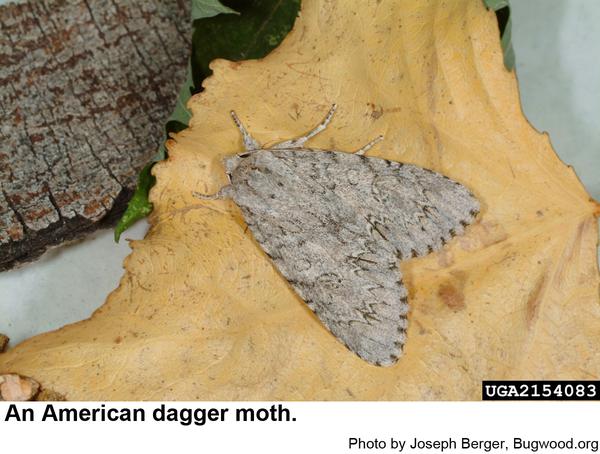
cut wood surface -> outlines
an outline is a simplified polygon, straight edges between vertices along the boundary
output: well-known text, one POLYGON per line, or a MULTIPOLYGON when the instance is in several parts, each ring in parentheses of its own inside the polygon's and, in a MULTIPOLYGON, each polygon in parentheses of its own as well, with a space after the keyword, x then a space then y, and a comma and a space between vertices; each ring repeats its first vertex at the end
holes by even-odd
POLYGON ((27 401, 35 399, 40 390, 40 385, 34 380, 14 374, 7 374, 5 375, 0 375, 0 401, 27 401))
POLYGON ((273 400, 331 399, 390 400, 480 399, 482 379, 598 379, 600 375, 600 329, 599 274, 596 260, 598 203, 591 200, 572 169, 562 163, 552 149, 547 135, 533 129, 521 112, 515 75, 504 68, 495 15, 475 0, 382 2, 357 0, 305 0, 294 30, 275 51, 262 60, 235 63, 219 60, 211 64, 215 74, 205 81, 205 91, 191 100, 192 126, 169 141, 169 160, 154 167, 157 183, 150 195, 155 207, 146 239, 135 242, 120 285, 91 319, 30 339, 0 355, 0 372, 26 375, 71 400, 93 399, 273 400), (482 204, 479 221, 437 253, 400 263, 411 305, 405 354, 394 367, 380 368, 358 358, 328 332, 272 265, 248 231, 238 208, 230 201, 199 201, 191 193, 213 193, 228 182, 220 160, 243 149, 240 136, 228 114, 233 108, 258 140, 267 145, 295 136, 313 126, 335 101, 339 108, 331 126, 308 144, 316 148, 354 150, 381 133, 386 139, 367 154, 433 168, 470 188, 482 204))
POLYGON ((37 257, 49 246, 80 237, 97 227, 110 225, 120 216, 134 188, 138 172, 156 151, 164 133, 164 123, 174 106, 179 88, 185 77, 185 70, 190 51, 191 29, 189 0, 170 0, 132 1, 32 0, 24 3, 9 4, 0 7, 0 222, 0 271, 37 257))

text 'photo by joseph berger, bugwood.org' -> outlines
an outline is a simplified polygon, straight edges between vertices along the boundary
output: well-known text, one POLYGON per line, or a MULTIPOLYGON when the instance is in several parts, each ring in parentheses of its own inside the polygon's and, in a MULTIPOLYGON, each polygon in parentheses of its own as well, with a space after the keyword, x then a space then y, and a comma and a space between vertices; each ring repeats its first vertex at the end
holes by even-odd
POLYGON ((510 440, 479 440, 465 437, 457 438, 449 438, 442 440, 423 440, 416 438, 409 439, 383 438, 366 439, 353 437, 348 439, 348 447, 351 451, 368 450, 382 450, 400 452, 411 452, 415 450, 429 450, 440 452, 459 450, 483 452, 490 452, 515 450, 534 452, 546 452, 550 450, 568 450, 575 449, 590 452, 598 452, 599 440, 577 440, 573 438, 557 440, 533 440, 515 437, 510 440))

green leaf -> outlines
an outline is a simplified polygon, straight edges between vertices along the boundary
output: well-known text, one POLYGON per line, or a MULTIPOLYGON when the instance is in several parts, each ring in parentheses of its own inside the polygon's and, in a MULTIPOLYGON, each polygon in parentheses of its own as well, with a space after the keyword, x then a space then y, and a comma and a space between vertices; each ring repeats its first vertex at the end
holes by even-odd
POLYGON ((194 90, 194 87, 192 73, 191 64, 188 64, 188 67, 186 79, 180 90, 176 105, 174 110, 168 119, 167 122, 175 121, 187 125, 191 117, 191 113, 187 107, 187 103, 191 96, 194 90))
POLYGON ((115 230, 115 241, 119 240, 120 235, 136 221, 148 215, 152 210, 152 205, 148 199, 148 194, 155 181, 150 171, 153 164, 167 157, 165 142, 169 134, 180 131, 187 128, 191 114, 187 108, 187 102, 192 95, 201 91, 201 82, 212 73, 207 66, 214 58, 225 58, 231 60, 240 60, 264 57, 279 44, 291 29, 300 9, 300 0, 231 0, 221 3, 216 0, 191 0, 194 29, 192 44, 192 55, 186 80, 180 91, 174 111, 166 122, 164 139, 152 161, 140 173, 136 190, 115 230), (220 13, 235 13, 225 15, 220 13))
POLYGON ((167 120, 165 127, 165 135, 156 154, 153 158, 152 162, 157 162, 166 158, 167 154, 165 143, 168 137, 169 133, 175 133, 187 128, 192 113, 187 109, 187 103, 194 91, 194 87, 192 75, 191 63, 188 63, 187 77, 180 90, 174 110, 167 120))
POLYGON ((501 39, 501 45, 503 50, 505 67, 510 71, 514 68, 515 62, 515 53, 512 44, 512 23, 509 0, 483 0, 487 8, 496 12, 496 14, 499 26, 501 39))
POLYGON ((192 20, 213 17, 219 14, 239 14, 238 12, 221 4, 218 0, 192 0, 192 8, 191 12, 192 20))
POLYGON ((495 11, 499 10, 505 7, 509 7, 509 1, 507 0, 484 0, 484 2, 487 8, 492 10, 495 11))
POLYGON ((192 67, 195 87, 199 88, 202 81, 212 73, 208 67, 209 63, 216 58, 223 58, 235 61, 260 58, 265 56, 279 44, 291 29, 300 9, 300 0, 231 0, 224 3, 240 12, 240 16, 226 15, 218 16, 210 20, 198 21, 195 25, 193 41, 192 67))
POLYGON ((501 36, 501 43, 504 54, 504 62, 505 66, 508 70, 512 70, 515 65, 515 54, 514 49, 512 43, 512 21, 510 17, 509 18, 503 32, 501 36))
POLYGON ((148 216, 151 212, 153 207, 148 198, 149 189, 155 184, 155 178, 151 173, 151 169, 154 163, 148 163, 142 170, 138 178, 138 184, 133 196, 129 201, 127 209, 119 221, 115 229, 114 234, 115 241, 118 242, 122 233, 138 220, 148 216))

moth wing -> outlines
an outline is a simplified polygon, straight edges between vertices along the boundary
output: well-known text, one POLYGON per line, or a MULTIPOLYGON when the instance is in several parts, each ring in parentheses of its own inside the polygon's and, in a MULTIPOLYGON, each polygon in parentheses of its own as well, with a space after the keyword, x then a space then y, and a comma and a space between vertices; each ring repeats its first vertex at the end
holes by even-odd
POLYGON ((462 234, 466 226, 474 221, 480 209, 479 202, 465 186, 436 172, 413 165, 341 152, 313 151, 321 154, 318 159, 323 164, 317 168, 305 157, 309 152, 287 157, 300 174, 306 175, 317 183, 330 189, 360 216, 367 220, 372 234, 383 238, 396 248, 400 259, 422 256, 439 249, 454 236, 462 234))
POLYGON ((402 351, 407 325, 406 315, 408 311, 407 295, 397 263, 397 252, 394 246, 381 237, 372 234, 369 222, 315 174, 330 175, 333 181, 340 180, 342 168, 323 168, 322 156, 309 152, 301 152, 296 151, 258 152, 245 160, 232 175, 233 197, 242 210, 246 221, 256 240, 271 258, 282 275, 331 332, 351 350, 368 362, 379 365, 390 365, 396 362, 402 351), (298 160, 311 167, 298 172, 298 160))

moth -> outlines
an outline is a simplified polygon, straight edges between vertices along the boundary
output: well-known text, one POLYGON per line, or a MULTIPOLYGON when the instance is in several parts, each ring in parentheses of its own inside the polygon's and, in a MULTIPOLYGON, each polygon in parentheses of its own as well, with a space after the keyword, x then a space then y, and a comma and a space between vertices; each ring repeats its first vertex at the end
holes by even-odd
POLYGON ((408 295, 399 267, 399 261, 428 254, 439 249, 454 236, 462 234, 466 226, 474 221, 479 211, 479 202, 467 188, 443 175, 419 166, 365 156, 365 152, 384 138, 380 136, 353 153, 306 148, 304 143, 328 127, 336 109, 335 103, 324 120, 305 135, 264 148, 249 134, 233 110, 231 115, 242 135, 245 151, 225 158, 223 163, 230 183, 212 195, 194 194, 204 200, 231 198, 240 207, 249 230, 279 271, 330 332, 359 357, 372 364, 385 367, 394 364, 402 354, 407 332, 408 295))

